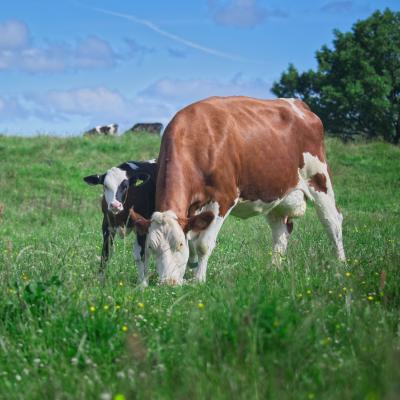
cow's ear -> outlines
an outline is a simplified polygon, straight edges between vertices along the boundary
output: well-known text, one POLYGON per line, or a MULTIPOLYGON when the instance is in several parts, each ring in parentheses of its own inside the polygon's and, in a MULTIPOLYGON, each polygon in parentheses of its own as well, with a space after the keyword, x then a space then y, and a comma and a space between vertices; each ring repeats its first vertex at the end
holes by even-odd
POLYGON ((186 234, 189 231, 199 232, 208 228, 211 223, 214 219, 214 213, 210 211, 205 211, 201 213, 193 216, 184 221, 183 225, 183 229, 186 234))
POLYGON ((131 208, 129 212, 130 217, 134 225, 134 228, 137 233, 141 235, 146 235, 148 232, 151 222, 151 220, 149 220, 137 213, 131 208))
POLYGON ((105 174, 101 175, 99 175, 95 174, 97 175, 92 175, 84 177, 83 179, 86 183, 90 185, 94 185, 103 184, 104 182, 105 174))
POLYGON ((141 186, 145 184, 149 181, 151 177, 150 174, 146 173, 136 173, 131 177, 129 179, 129 186, 141 186))

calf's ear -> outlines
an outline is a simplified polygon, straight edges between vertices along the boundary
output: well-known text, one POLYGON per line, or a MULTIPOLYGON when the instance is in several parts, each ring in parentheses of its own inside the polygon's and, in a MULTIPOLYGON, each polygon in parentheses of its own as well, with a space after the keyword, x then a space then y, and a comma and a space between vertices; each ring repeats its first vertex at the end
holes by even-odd
POLYGON ((141 235, 146 235, 148 232, 151 222, 151 220, 149 220, 137 213, 131 208, 129 211, 130 218, 134 224, 134 228, 137 233, 141 235))
POLYGON ((83 179, 86 183, 90 185, 94 185, 103 184, 104 182, 105 174, 101 175, 99 175, 95 174, 97 175, 92 175, 84 177, 83 179))
POLYGON ((193 216, 184 221, 183 225, 183 229, 185 233, 192 230, 195 232, 199 232, 206 229, 211 223, 214 219, 214 215, 215 214, 210 211, 205 211, 201 213, 193 216))

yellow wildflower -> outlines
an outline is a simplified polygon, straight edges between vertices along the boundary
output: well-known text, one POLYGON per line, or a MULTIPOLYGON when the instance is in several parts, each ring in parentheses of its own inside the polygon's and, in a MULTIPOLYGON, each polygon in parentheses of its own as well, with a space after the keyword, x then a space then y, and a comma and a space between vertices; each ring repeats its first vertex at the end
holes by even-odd
POLYGON ((90 306, 89 310, 90 310, 91 313, 94 313, 96 311, 96 307, 94 306, 90 306))
POLYGON ((204 309, 205 307, 204 303, 200 302, 198 304, 198 308, 200 309, 204 309))
POLYGON ((123 332, 127 332, 128 331, 128 327, 125 325, 123 325, 121 329, 122 329, 123 332))
POLYGON ((144 303, 140 302, 137 303, 139 304, 137 304, 139 308, 144 308, 144 303))

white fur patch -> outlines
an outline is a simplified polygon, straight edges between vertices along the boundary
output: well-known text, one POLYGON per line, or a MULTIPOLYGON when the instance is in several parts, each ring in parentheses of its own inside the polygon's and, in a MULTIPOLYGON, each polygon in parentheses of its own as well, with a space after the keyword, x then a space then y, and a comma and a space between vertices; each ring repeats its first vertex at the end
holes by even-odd
POLYGON ((305 114, 295 103, 296 99, 292 98, 281 98, 281 100, 288 102, 293 110, 300 118, 305 119, 305 114))
POLYGON ((315 156, 308 152, 304 152, 303 155, 304 162, 304 166, 299 172, 301 177, 306 181, 307 181, 311 178, 318 173, 322 174, 326 177, 327 195, 334 196, 333 190, 330 178, 328 173, 327 164, 320 161, 320 159, 316 156, 315 156))
POLYGON ((246 219, 260 214, 267 214, 279 204, 281 200, 277 200, 270 203, 266 203, 261 200, 252 201, 239 199, 236 206, 234 208, 231 213, 233 215, 242 219, 246 219))
POLYGON ((126 164, 133 170, 135 170, 139 168, 135 163, 127 162, 126 164))

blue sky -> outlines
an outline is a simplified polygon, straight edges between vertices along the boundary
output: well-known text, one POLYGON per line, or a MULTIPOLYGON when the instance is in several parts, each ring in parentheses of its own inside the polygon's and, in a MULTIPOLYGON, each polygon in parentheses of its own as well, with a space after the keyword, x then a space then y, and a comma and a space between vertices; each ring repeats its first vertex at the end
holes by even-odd
POLYGON ((76 0, 55 1, 45 0, 3 1, 0 11, 0 133, 28 135, 43 133, 63 135, 76 135, 93 126, 118 122, 123 131, 137 122, 167 122, 182 107, 192 102, 211 95, 244 95, 266 98, 274 97, 270 91, 271 85, 292 62, 301 70, 315 67, 315 51, 325 44, 331 45, 334 29, 349 30, 356 20, 366 18, 377 9, 389 8, 399 11, 400 0, 332 0, 299 1, 279 0, 194 0, 190 1, 76 0))

